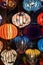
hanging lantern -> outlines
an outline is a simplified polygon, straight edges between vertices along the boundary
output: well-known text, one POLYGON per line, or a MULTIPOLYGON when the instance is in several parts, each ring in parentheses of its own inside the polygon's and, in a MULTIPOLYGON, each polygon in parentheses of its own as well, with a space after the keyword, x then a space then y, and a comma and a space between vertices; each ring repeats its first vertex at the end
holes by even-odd
POLYGON ((1 59, 5 65, 13 65, 17 57, 17 52, 16 51, 11 49, 12 50, 6 50, 6 49, 2 51, 1 55, 1 59))
POLYGON ((28 60, 31 65, 35 65, 37 61, 37 57, 40 55, 40 51, 36 49, 27 49, 25 52, 25 53, 27 56, 28 60))
POLYGON ((14 39, 15 41, 15 42, 18 52, 22 52, 23 54, 23 52, 29 45, 30 41, 27 37, 23 36, 19 36, 14 39))
POLYGON ((42 26, 43 26, 43 12, 41 13, 37 16, 37 23, 42 26))
POLYGON ((0 14, 0 25, 2 22, 2 16, 0 14))
POLYGON ((39 0, 24 0, 23 3, 23 8, 27 11, 35 11, 39 10, 42 6, 41 1, 39 0))
POLYGON ((30 24, 31 19, 29 15, 23 12, 20 12, 18 13, 14 15, 13 15, 12 19, 12 23, 18 27, 21 28, 26 26, 30 24))
POLYGON ((4 42, 0 41, 0 53, 2 51, 3 47, 3 43, 4 42))
POLYGON ((41 29, 41 36, 43 36, 43 26, 41 29))
POLYGON ((17 28, 13 25, 11 24, 5 24, 1 26, 0 29, 0 37, 7 40, 14 38, 17 36, 18 32, 17 28))
POLYGON ((3 8, 5 8, 8 9, 6 8, 10 9, 14 9, 16 6, 16 2, 13 0, 3 0, 0 2, 0 6, 3 8))
POLYGON ((25 27, 23 30, 23 34, 30 38, 31 39, 36 39, 40 37, 41 35, 40 27, 37 25, 32 25, 25 27), (37 31, 37 32, 36 33, 36 31, 37 31))
POLYGON ((38 48, 42 53, 43 51, 43 39, 40 39, 38 42, 38 48))

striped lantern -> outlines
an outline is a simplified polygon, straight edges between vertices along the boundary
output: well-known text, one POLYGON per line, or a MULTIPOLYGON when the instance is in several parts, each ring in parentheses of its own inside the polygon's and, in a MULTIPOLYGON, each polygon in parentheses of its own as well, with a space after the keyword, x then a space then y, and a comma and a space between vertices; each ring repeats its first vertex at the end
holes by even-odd
POLYGON ((30 24, 31 20, 31 17, 27 14, 23 12, 20 12, 18 13, 14 15, 13 15, 12 19, 12 23, 17 26, 17 27, 22 28, 30 24))
POLYGON ((7 40, 14 38, 17 36, 18 32, 17 28, 13 25, 11 24, 2 24, 4 25, 0 26, 0 37, 7 40))
POLYGON ((2 51, 3 47, 3 43, 4 42, 0 41, 0 53, 2 51))

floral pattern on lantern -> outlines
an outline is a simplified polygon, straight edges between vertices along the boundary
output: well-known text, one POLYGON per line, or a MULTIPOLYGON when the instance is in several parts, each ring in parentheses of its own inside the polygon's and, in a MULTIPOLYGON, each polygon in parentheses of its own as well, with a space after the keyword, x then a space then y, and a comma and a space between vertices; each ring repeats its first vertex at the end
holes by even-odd
POLYGON ((34 12, 38 10, 42 7, 41 1, 39 0, 24 0, 23 3, 23 8, 27 11, 34 11, 34 12))
POLYGON ((18 33, 18 30, 14 25, 10 24, 2 24, 4 25, 0 26, 0 37, 7 40, 11 39, 16 37, 18 33))
POLYGON ((26 26, 30 24, 31 20, 31 17, 27 14, 23 12, 20 12, 16 14, 14 15, 13 15, 12 19, 12 23, 18 27, 21 28, 26 26))

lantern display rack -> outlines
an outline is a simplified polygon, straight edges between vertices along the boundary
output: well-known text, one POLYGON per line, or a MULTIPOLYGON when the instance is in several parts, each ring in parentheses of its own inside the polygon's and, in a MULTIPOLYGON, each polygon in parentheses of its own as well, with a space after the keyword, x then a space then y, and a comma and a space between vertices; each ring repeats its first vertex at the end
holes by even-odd
POLYGON ((1 60, 0 65, 30 65, 28 64, 33 65, 38 65, 36 64, 40 65, 43 64, 43 59, 42 61, 43 55, 43 1, 41 0, 0 0, 0 62, 1 60))

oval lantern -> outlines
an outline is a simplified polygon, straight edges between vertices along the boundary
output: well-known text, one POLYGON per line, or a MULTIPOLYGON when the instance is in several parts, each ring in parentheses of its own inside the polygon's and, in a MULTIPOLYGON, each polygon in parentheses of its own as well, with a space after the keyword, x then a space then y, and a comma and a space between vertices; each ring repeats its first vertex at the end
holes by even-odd
POLYGON ((18 32, 17 28, 13 25, 11 24, 2 24, 4 25, 0 26, 0 37, 7 40, 14 38, 17 36, 18 32))
POLYGON ((43 26, 43 12, 41 12, 37 17, 37 23, 42 26, 43 26))
POLYGON ((39 10, 42 6, 41 1, 39 0, 24 0, 23 3, 23 8, 27 11, 35 11, 39 10))
POLYGON ((18 27, 21 28, 26 26, 30 24, 31 18, 29 15, 23 12, 20 12, 18 13, 14 15, 13 15, 12 19, 12 23, 18 27))
POLYGON ((38 48, 42 53, 43 51, 43 39, 40 39, 38 42, 38 48))
POLYGON ((31 39, 36 39, 40 37, 41 35, 40 27, 37 25, 32 25, 25 27, 23 30, 23 34, 31 39), (36 33, 36 31, 37 31, 37 32, 36 33))
POLYGON ((3 8, 8 9, 6 8, 10 9, 14 9, 16 6, 16 2, 13 0, 3 0, 0 2, 0 6, 3 8))
POLYGON ((15 50, 11 49, 12 50, 5 50, 7 49, 3 50, 1 54, 1 58, 2 62, 6 65, 13 65, 15 63, 17 56, 17 52, 15 50))
POLYGON ((27 49, 25 52, 25 53, 27 56, 27 58, 30 64, 33 65, 34 64, 35 65, 37 61, 37 57, 40 55, 40 51, 36 49, 27 49))
POLYGON ((4 42, 0 41, 0 53, 2 51, 3 47, 3 43, 4 42))
POLYGON ((21 52, 22 51, 22 52, 29 46, 30 40, 30 39, 24 36, 19 36, 14 39, 15 41, 16 46, 18 51, 21 52), (21 51, 19 51, 20 49, 21 51))

